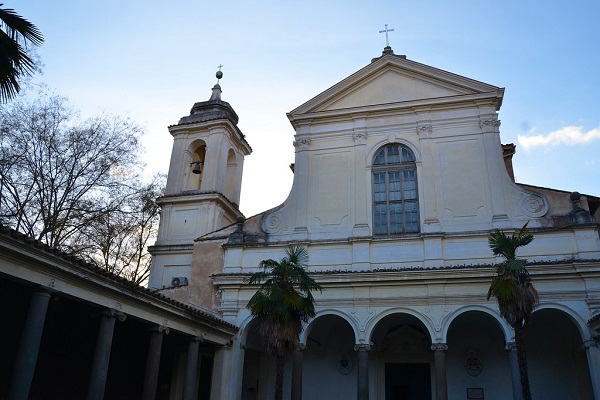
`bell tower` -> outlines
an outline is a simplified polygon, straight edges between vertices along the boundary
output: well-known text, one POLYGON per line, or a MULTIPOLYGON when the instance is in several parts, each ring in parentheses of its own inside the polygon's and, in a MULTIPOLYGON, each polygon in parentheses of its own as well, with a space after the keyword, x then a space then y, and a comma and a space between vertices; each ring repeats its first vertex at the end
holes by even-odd
POLYGON ((238 116, 230 105, 221 99, 221 88, 219 82, 223 75, 219 68, 217 75, 217 83, 212 89, 212 94, 209 100, 193 104, 190 115, 181 118, 178 123, 167 128, 174 139, 165 193, 157 202, 161 207, 161 219, 156 244, 149 249, 152 255, 152 265, 149 286, 153 288, 171 287, 178 283, 185 284, 190 275, 194 239, 234 223, 238 217, 242 216, 239 205, 244 157, 252 151, 243 134, 237 126, 238 116))

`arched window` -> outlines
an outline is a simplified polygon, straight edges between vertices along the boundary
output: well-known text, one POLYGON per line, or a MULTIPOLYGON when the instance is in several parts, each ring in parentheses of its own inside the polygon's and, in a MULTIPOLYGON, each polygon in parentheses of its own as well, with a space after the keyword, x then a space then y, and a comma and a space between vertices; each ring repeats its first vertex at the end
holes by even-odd
POLYGON ((390 144, 381 148, 374 157, 372 166, 373 178, 373 207, 374 235, 386 235, 419 232, 419 216, 415 157, 411 150, 405 146, 398 144, 390 144))

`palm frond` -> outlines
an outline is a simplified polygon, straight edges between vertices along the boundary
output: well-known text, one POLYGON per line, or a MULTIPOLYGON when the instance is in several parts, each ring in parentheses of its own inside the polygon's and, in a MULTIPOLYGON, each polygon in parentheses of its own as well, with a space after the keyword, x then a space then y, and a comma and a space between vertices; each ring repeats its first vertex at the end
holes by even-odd
POLYGON ((19 15, 12 9, 6 9, 0 8, 0 102, 4 102, 14 98, 21 88, 19 82, 23 76, 31 75, 34 71, 35 67, 35 61, 27 54, 26 47, 28 42, 38 46, 42 44, 44 40, 41 33, 37 27, 19 15))
POLYGON ((21 35, 25 39, 37 46, 41 45, 44 41, 43 35, 36 26, 15 12, 15 9, 4 9, 0 8, 0 28, 6 32, 13 40, 18 40, 18 35, 21 35))
POLYGON ((502 256, 505 260, 497 269, 496 274, 493 278, 487 294, 488 301, 492 296, 497 299, 499 311, 513 329, 517 324, 522 325, 526 323, 533 310, 538 306, 539 296, 532 284, 529 274, 526 268, 527 260, 516 258, 517 249, 531 243, 534 237, 527 232, 527 223, 518 232, 508 236, 503 232, 495 229, 489 236, 488 243, 494 254, 502 256))
POLYGON ((274 353, 281 355, 286 354, 296 348, 302 328, 302 324, 315 316, 315 299, 310 291, 321 290, 321 286, 312 278, 308 274, 306 270, 308 262, 308 252, 306 248, 301 246, 290 246, 285 251, 285 257, 278 262, 271 259, 261 261, 259 265, 261 270, 255 273, 248 279, 247 283, 253 285, 260 285, 256 293, 252 296, 247 305, 253 317, 260 321, 259 330, 267 342, 267 348, 274 353))
POLYGON ((510 261, 509 261, 505 264, 505 268, 511 271, 516 271, 514 272, 522 271, 525 267, 527 260, 525 259, 515 259, 510 261))

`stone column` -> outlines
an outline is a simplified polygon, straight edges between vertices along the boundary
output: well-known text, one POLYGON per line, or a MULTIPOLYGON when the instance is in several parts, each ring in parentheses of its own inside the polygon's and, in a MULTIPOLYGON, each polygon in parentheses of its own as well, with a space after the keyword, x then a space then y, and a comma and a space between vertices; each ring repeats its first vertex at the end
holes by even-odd
POLYGON ((370 344, 358 344, 354 346, 354 350, 358 352, 358 375, 357 400, 368 400, 369 396, 368 368, 368 353, 371 348, 370 344))
POLYGON ((198 362, 199 344, 202 338, 198 337, 194 337, 189 340, 186 364, 183 387, 183 400, 193 400, 196 393, 197 379, 198 362))
POLYGON ((505 348, 509 353, 511 373, 511 377, 513 397, 514 400, 521 400, 523 399, 520 380, 520 376, 516 344, 515 342, 508 342, 505 347, 505 348))
POLYGON ((154 400, 156 396, 157 387, 161 353, 163 337, 164 333, 168 334, 170 329, 162 326, 157 326, 150 329, 150 341, 147 356, 144 379, 142 398, 144 400, 154 400))
POLYGON ((37 360, 38 353, 43 331, 48 306, 51 295, 48 291, 41 290, 33 293, 30 303, 29 309, 23 329, 14 367, 13 374, 8 393, 7 399, 14 400, 25 400, 28 398, 37 360))
POLYGON ((103 313, 99 329, 96 345, 86 400, 103 400, 108 371, 109 363, 114 327, 116 318, 120 318, 118 319, 123 322, 126 318, 125 314, 112 309, 103 313))
POLYGON ((436 343, 432 344, 431 348, 434 352, 435 367, 436 375, 436 400, 448 400, 447 388, 446 369, 446 364, 445 353, 448 347, 445 343, 436 343))
POLYGON ((306 346, 300 343, 293 355, 292 373, 292 377, 291 400, 302 400, 302 393, 303 353, 302 353, 306 346))
POLYGON ((587 357, 590 376, 595 400, 600 400, 600 350, 599 345, 597 340, 591 339, 583 342, 583 347, 585 348, 587 357))

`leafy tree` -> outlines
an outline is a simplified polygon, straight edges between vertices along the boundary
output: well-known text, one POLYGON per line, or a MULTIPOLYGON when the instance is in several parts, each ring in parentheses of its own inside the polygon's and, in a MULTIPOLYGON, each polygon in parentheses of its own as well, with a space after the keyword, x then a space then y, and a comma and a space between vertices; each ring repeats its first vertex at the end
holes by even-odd
POLYGON ((271 259, 261 261, 259 266, 262 270, 253 274, 247 282, 251 285, 260 285, 259 289, 252 297, 247 306, 253 317, 259 321, 259 331, 266 340, 267 349, 276 356, 277 365, 276 374, 276 400, 282 400, 285 359, 295 351, 299 343, 299 336, 302 330, 302 323, 315 316, 315 301, 312 294, 314 290, 322 290, 321 286, 307 274, 308 252, 305 247, 297 246, 289 246, 285 252, 286 256, 278 262, 271 259))
POLYGON ((159 192, 157 179, 150 184, 142 183, 138 177, 143 163, 139 160, 141 129, 125 118, 103 115, 82 122, 64 98, 45 92, 33 100, 20 99, 0 106, 0 222, 54 247, 94 262, 112 271, 138 282, 147 277, 145 244, 157 225, 158 209, 151 197, 159 192))
POLYGON ((531 283, 530 275, 526 267, 527 260, 516 257, 517 249, 531 243, 534 239, 533 235, 527 233, 527 222, 517 234, 507 235, 499 230, 492 231, 487 242, 495 255, 500 255, 504 260, 498 267, 488 292, 487 298, 494 296, 497 300, 500 313, 514 330, 522 393, 525 400, 531 400, 531 395, 528 374, 524 338, 524 329, 533 311, 539 303, 538 293, 531 283))
POLYGON ((42 44, 44 39, 37 27, 19 15, 12 9, 2 8, 3 4, 0 2, 0 104, 14 98, 20 90, 20 82, 23 77, 31 75, 35 69, 35 61, 28 52, 27 47, 29 43, 38 46, 42 44))

